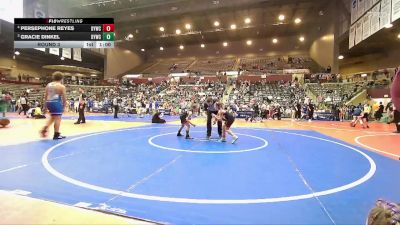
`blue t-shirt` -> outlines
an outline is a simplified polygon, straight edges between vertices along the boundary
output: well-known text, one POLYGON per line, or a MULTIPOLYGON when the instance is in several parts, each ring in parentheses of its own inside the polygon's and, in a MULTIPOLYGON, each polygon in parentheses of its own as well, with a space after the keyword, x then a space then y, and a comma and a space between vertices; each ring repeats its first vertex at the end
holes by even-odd
POLYGON ((360 116, 362 112, 362 110, 360 108, 356 107, 353 112, 353 116, 360 116))

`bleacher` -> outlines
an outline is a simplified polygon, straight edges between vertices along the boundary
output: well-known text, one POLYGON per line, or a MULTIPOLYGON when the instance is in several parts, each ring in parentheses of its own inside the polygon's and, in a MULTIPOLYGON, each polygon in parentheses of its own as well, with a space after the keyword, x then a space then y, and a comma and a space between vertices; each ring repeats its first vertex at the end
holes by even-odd
POLYGON ((239 105, 249 105, 253 99, 259 102, 274 102, 278 103, 283 107, 288 107, 295 101, 299 100, 303 100, 305 96, 305 91, 301 88, 289 86, 287 84, 271 83, 273 84, 263 83, 256 84, 251 84, 248 86, 243 86, 239 85, 230 93, 229 97, 229 101, 235 101, 239 105))
POLYGON ((236 70, 240 68, 246 71, 255 72, 259 72, 274 71, 288 69, 308 69, 313 70, 320 69, 318 65, 308 56, 304 55, 295 55, 293 56, 257 56, 253 57, 231 58, 193 59, 163 59, 157 62, 150 62, 140 65, 131 71, 129 73, 139 73, 144 74, 144 77, 155 77, 161 74, 166 75, 170 73, 176 73, 189 71, 194 72, 198 72, 203 75, 214 75, 218 72, 231 71, 236 70))
POLYGON ((141 64, 133 69, 127 72, 127 74, 139 74, 143 72, 144 70, 148 69, 152 66, 158 62, 151 61, 153 62, 148 62, 141 64))
POLYGON ((204 74, 211 74, 215 75, 216 72, 221 71, 233 71, 236 60, 237 59, 233 58, 231 59, 200 59, 196 61, 193 65, 188 68, 191 71, 200 72, 204 74))
POLYGON ((67 94, 67 99, 76 99, 79 97, 80 93, 80 91, 78 90, 82 89, 85 91, 85 95, 88 97, 95 96, 104 97, 108 91, 116 88, 113 86, 90 86, 72 85, 68 85, 66 86, 67 94))
POLYGON ((253 72, 264 71, 274 70, 293 69, 313 69, 315 66, 313 60, 307 56, 300 55, 298 56, 278 56, 262 57, 240 58, 240 67, 244 70, 253 72))
POLYGON ((0 90, 2 91, 11 92, 11 95, 12 93, 14 99, 18 99, 19 97, 25 95, 23 94, 28 93, 28 100, 31 101, 39 101, 39 102, 43 101, 44 95, 44 87, 43 87, 39 85, 19 84, 3 83, 0 82, 0 90))
POLYGON ((163 94, 161 99, 162 103, 166 102, 175 109, 175 108, 182 107, 181 104, 186 101, 187 102, 191 102, 195 104, 199 104, 202 102, 204 102, 207 96, 211 96, 216 97, 221 99, 226 88, 225 84, 219 82, 215 83, 195 85, 188 85, 170 86, 163 94))
POLYGON ((313 83, 307 84, 307 88, 318 98, 319 98, 323 101, 330 99, 329 103, 336 104, 349 100, 366 87, 366 83, 364 82, 356 82, 352 83, 321 83, 323 84, 313 83))
POLYGON ((255 71, 272 70, 282 69, 285 63, 283 58, 277 57, 262 57, 258 58, 241 58, 240 61, 240 65, 243 70, 251 71, 255 71))
POLYGON ((190 59, 181 59, 179 60, 162 60, 149 67, 148 68, 143 70, 142 73, 151 74, 164 74, 182 72, 186 70, 189 65, 194 61, 190 59))

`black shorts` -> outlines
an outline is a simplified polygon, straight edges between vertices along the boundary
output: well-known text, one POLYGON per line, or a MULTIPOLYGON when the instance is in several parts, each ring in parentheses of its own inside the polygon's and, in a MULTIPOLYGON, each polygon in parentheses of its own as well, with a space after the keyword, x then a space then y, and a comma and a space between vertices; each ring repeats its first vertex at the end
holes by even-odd
POLYGON ((364 113, 363 119, 364 119, 368 122, 369 113, 364 113))
POLYGON ((233 124, 235 120, 227 120, 225 123, 226 128, 229 130, 232 125, 233 124))

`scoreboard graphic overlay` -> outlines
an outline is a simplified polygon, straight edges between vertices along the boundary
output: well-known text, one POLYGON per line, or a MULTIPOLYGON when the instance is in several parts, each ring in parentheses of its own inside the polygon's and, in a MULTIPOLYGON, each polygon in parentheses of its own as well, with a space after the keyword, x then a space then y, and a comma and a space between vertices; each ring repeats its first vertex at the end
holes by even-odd
POLYGON ((14 48, 114 48, 114 40, 115 36, 114 29, 114 18, 30 18, 14 18, 14 48))

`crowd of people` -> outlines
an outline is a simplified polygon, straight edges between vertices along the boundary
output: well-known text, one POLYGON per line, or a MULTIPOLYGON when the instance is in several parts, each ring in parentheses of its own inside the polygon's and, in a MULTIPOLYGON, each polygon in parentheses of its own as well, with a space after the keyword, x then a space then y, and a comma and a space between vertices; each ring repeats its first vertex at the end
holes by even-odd
MULTIPOLYGON (((303 86, 299 84, 297 77, 294 81, 273 83, 271 84, 264 81, 256 82, 230 80, 226 83, 220 80, 203 82, 198 81, 194 84, 188 84, 171 80, 164 81, 159 84, 150 83, 136 84, 126 82, 120 86, 98 87, 67 86, 66 100, 67 112, 79 113, 77 124, 85 123, 84 112, 95 112, 114 113, 114 117, 118 118, 118 113, 135 114, 142 118, 147 114, 152 115, 161 110, 171 115, 179 115, 186 110, 196 108, 195 115, 201 114, 201 106, 209 96, 223 100, 226 108, 237 115, 241 112, 248 112, 244 118, 252 122, 273 119, 290 118, 294 120, 301 120, 326 119, 338 121, 353 120, 354 126, 358 122, 366 128, 368 120, 372 119, 389 123, 394 120, 394 109, 390 101, 385 107, 382 103, 374 106, 367 104, 354 106, 345 104, 341 101, 330 104, 330 109, 322 109, 319 102, 314 102, 307 96, 303 86), (332 115, 328 118, 322 118, 318 113, 328 111, 332 115)), ((45 118, 44 109, 46 103, 38 99, 29 99, 30 92, 26 91, 20 96, 16 98, 12 93, 2 90, 2 109, 7 102, 7 111, 16 112, 30 118, 45 118)))

